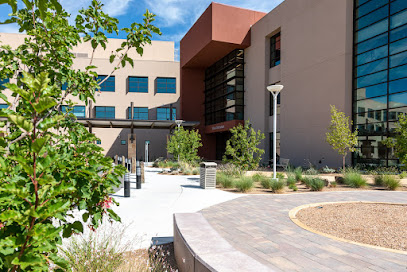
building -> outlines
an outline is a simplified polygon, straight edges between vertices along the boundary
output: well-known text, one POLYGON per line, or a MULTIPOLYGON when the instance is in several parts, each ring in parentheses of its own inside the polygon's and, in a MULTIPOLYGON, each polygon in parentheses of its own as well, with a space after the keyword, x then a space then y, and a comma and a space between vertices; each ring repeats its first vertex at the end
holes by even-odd
MULTIPOLYGON (((211 4, 181 40, 180 54, 181 76, 181 118, 191 121, 200 121, 199 127, 204 144, 201 155, 208 159, 221 159, 230 128, 249 119, 255 129, 259 129, 267 135, 261 146, 266 152, 262 160, 266 163, 272 158, 272 96, 266 90, 267 85, 281 84, 285 87, 279 96, 277 138, 277 151, 280 157, 289 159, 293 165, 341 166, 341 157, 326 142, 326 134, 330 121, 330 105, 334 105, 353 119, 355 128, 359 128, 359 144, 352 163, 394 165, 398 163, 391 149, 386 148, 381 142, 392 133, 398 113, 407 113, 407 45, 407 0, 347 0, 337 1, 315 0, 286 0, 267 14, 215 3, 211 4)), ((349 155, 346 163, 351 163, 353 159, 349 155)))
MULTIPOLYGON (((78 104, 74 107, 73 112, 81 122, 88 126, 90 130, 100 138, 99 144, 104 148, 106 155, 111 156, 119 155, 133 157, 137 155, 137 159, 145 159, 145 145, 148 144, 150 161, 160 157, 166 157, 166 143, 170 130, 174 125, 174 120, 180 115, 179 104, 180 85, 179 80, 179 62, 174 61, 174 42, 152 41, 151 45, 145 45, 143 56, 139 56, 134 49, 129 51, 129 57, 134 58, 134 68, 128 65, 124 68, 118 70, 105 82, 101 86, 100 92, 95 95, 96 103, 90 103, 87 107, 77 99, 78 104), (133 126, 133 142, 131 138, 131 126, 133 126), (131 108, 133 104, 133 115, 131 108), (138 149, 134 144, 135 140, 138 149)), ((105 78, 113 69, 117 63, 110 63, 109 59, 110 53, 120 46, 122 39, 109 39, 106 50, 98 49, 94 54, 93 65, 97 66, 96 71, 101 79, 105 78)), ((89 65, 92 49, 89 42, 74 48, 73 52, 76 57, 74 64, 75 69, 84 68, 89 65)), ((19 34, 10 34, 0 33, 0 41, 15 47, 23 42, 25 35, 19 34)), ((10 80, 16 83, 16 78, 10 80)), ((67 110, 64 106, 60 110, 67 110)))

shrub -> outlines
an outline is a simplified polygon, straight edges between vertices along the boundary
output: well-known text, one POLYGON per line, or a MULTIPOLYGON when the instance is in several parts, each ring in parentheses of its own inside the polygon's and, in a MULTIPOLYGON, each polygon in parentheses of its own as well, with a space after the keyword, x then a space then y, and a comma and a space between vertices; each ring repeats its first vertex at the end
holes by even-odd
POLYGON ((387 175, 383 175, 383 184, 387 189, 392 190, 396 190, 400 185, 400 181, 399 179, 394 177, 395 176, 387 175))
POLYGON ((223 172, 217 172, 216 175, 216 183, 223 187, 224 188, 233 188, 234 186, 234 181, 233 177, 230 176, 223 172))
POLYGON ((334 188, 338 187, 337 186, 337 183, 335 182, 331 182, 330 186, 334 188))
POLYGON ((272 188, 271 187, 271 179, 267 178, 266 178, 264 179, 263 179, 260 181, 263 188, 268 189, 272 188))
POLYGON ((248 177, 242 176, 235 182, 235 187, 241 192, 246 192, 250 190, 254 187, 254 183, 252 178, 248 177))
POLYGON ((278 180, 272 179, 270 183, 270 187, 274 193, 279 193, 284 191, 284 188, 285 184, 284 180, 280 179, 278 180))
POLYGON ((310 188, 310 184, 312 179, 313 179, 312 177, 304 176, 303 178, 302 176, 301 182, 305 184, 307 188, 310 188))
POLYGON ((221 171, 225 173, 230 176, 235 177, 233 178, 238 178, 243 175, 244 171, 240 168, 239 167, 229 163, 227 164, 220 164, 218 167, 218 171, 221 171))
POLYGON ((285 177, 283 173, 276 173, 276 178, 280 179, 284 179, 285 177))
POLYGON ((400 179, 402 179, 407 178, 407 172, 405 171, 404 171, 399 175, 400 179))
POLYGON ((267 177, 260 173, 257 173, 253 175, 252 178, 254 182, 262 182, 262 180, 268 179, 267 177))
POLYGON ((192 172, 192 175, 199 175, 200 174, 200 170, 198 168, 194 168, 192 172))
POLYGON ((322 191, 322 190, 325 186, 325 181, 319 178, 312 178, 309 183, 309 188, 310 186, 311 191, 322 191))
POLYGON ((289 184, 288 188, 289 186, 289 189, 292 189, 294 191, 298 191, 298 186, 297 188, 296 184, 289 184))
POLYGON ((297 167, 296 169, 295 167, 293 174, 294 172, 295 178, 297 181, 301 181, 302 179, 302 169, 301 167, 297 167))
POLYGON ((354 188, 358 188, 365 187, 367 184, 366 179, 363 178, 359 173, 353 172, 349 172, 345 174, 344 179, 345 184, 349 186, 354 188))
POLYGON ((325 166, 325 167, 321 169, 322 174, 323 173, 326 173, 331 174, 336 172, 336 170, 331 168, 327 166, 325 166))
POLYGON ((317 170, 314 168, 310 168, 308 169, 303 173, 306 175, 318 175, 318 170, 317 170))
POLYGON ((296 176, 290 175, 289 174, 286 181, 288 186, 290 186, 295 185, 297 181, 295 177, 296 176))
POLYGON ((192 175, 192 171, 188 169, 188 170, 183 171, 183 174, 186 175, 192 175))
POLYGON ((374 177, 374 184, 377 186, 383 186, 384 182, 383 183, 384 179, 384 175, 378 175, 374 177))

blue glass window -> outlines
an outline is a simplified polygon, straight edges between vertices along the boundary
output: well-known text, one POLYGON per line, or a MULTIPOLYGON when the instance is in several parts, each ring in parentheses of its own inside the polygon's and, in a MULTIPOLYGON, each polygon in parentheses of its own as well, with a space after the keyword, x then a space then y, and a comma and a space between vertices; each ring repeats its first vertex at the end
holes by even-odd
POLYGON ((6 104, 0 104, 0 109, 7 109, 8 107, 8 105, 6 104))
POLYGON ((398 13, 392 16, 391 17, 390 25, 391 29, 401 26, 407 23, 407 10, 404 11, 399 13, 398 13))
POLYGON ((176 93, 176 79, 174 78, 157 78, 156 82, 157 86, 157 93, 176 93))
POLYGON ((407 106, 407 93, 405 92, 403 93, 402 93, 391 95, 389 97, 389 108, 403 107, 407 106))
POLYGON ((357 49, 357 54, 361 54, 362 53, 373 49, 387 44, 388 42, 388 33, 385 33, 381 35, 363 42, 358 44, 357 49))
POLYGON ((385 95, 387 94, 387 83, 383 83, 381 84, 357 89, 357 100, 362 99, 375 97, 385 95))
POLYGON ((69 107, 64 105, 62 106, 61 107, 61 112, 66 113, 68 110, 77 117, 80 118, 85 118, 85 106, 74 106, 73 109, 69 109, 69 107))
MULTIPOLYGON (((115 76, 110 76, 107 80, 100 85, 100 91, 105 92, 115 92, 115 76)), ((98 76, 97 81, 98 82, 100 82, 106 78, 106 76, 98 76)))
POLYGON ((359 17, 360 17, 367 14, 384 5, 388 3, 388 0, 373 0, 357 8, 356 12, 356 16, 359 17))
POLYGON ((399 0, 392 2, 390 5, 391 10, 391 14, 393 14, 407 8, 407 1, 403 0, 399 0))
POLYGON ((149 93, 148 92, 148 77, 129 77, 128 80, 128 92, 149 93))
POLYGON ((171 116, 171 108, 157 108, 157 120, 176 120, 176 108, 172 108, 172 119, 171 116))
POLYGON ((386 58, 376 61, 357 67, 357 77, 363 76, 369 74, 383 70, 388 68, 387 62, 388 62, 387 58, 386 58))
POLYGON ((356 0, 356 6, 359 6, 371 0, 356 0))
POLYGON ((357 88, 360 88, 368 86, 386 82, 387 80, 387 71, 382 71, 384 72, 379 72, 374 74, 358 78, 357 81, 357 88))
POLYGON ((361 65, 375 60, 380 59, 387 56, 388 54, 388 46, 386 45, 373 50, 369 51, 358 56, 357 57, 357 65, 361 65))
POLYGON ((404 39, 390 44, 390 54, 392 55, 400 52, 405 51, 407 50, 407 39, 404 39))
POLYGON ((391 69, 390 68, 389 76, 390 80, 394 80, 402 78, 407 77, 407 65, 406 65, 395 68, 391 69))
POLYGON ((405 91, 407 91, 407 78, 403 78, 405 79, 402 79, 390 82, 389 85, 389 93, 395 93, 405 91))
POLYGON ((388 6, 385 6, 361 18, 356 21, 356 29, 360 29, 372 24, 385 18, 388 16, 389 12, 388 6))
POLYGON ((390 32, 390 42, 394 42, 394 41, 402 39, 407 37, 407 25, 400 27, 395 29, 390 32))
MULTIPOLYGON (((148 108, 146 107, 134 107, 133 110, 133 120, 148 120, 148 108)), ((128 111, 128 119, 131 119, 131 109, 129 106, 128 111)))
POLYGON ((114 119, 115 117, 115 107, 107 106, 95 106, 95 116, 96 118, 107 119, 114 119))
POLYGON ((0 79, 0 89, 1 87, 5 88, 5 86, 3 84, 9 83, 9 79, 0 79))
MULTIPOLYGON (((407 63, 407 50, 406 52, 400 53, 396 55, 391 56, 390 59, 390 68, 397 66, 399 66, 407 63)), ((407 78, 407 75, 406 76, 407 78)))
POLYGON ((387 31, 388 29, 388 19, 385 19, 368 27, 361 30, 357 32, 356 36, 357 42, 359 42, 363 41, 380 34, 387 31))

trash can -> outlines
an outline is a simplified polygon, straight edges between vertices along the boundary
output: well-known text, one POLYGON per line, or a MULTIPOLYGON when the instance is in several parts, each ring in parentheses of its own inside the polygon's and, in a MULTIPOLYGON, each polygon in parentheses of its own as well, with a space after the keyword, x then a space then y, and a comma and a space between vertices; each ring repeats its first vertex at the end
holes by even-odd
POLYGON ((216 188, 216 170, 217 164, 213 162, 204 162, 200 164, 200 187, 204 189, 212 189, 216 188))

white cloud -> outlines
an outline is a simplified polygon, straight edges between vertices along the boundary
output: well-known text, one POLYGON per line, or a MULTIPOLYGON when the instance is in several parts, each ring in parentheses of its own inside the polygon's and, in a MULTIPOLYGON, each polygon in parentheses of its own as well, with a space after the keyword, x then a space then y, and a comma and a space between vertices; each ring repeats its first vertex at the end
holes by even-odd
POLYGON ((0 33, 19 33, 19 26, 16 24, 8 24, 4 25, 0 25, 0 33))
MULTIPOLYGON (((132 0, 104 0, 100 1, 104 4, 103 10, 111 16, 116 17, 114 16, 119 16, 125 14, 129 11, 129 5, 134 1, 132 0)), ((74 0, 76 1, 68 0, 62 0, 61 3, 64 8, 70 13, 75 16, 78 12, 80 9, 85 8, 89 6, 91 2, 91 0, 74 0)))

